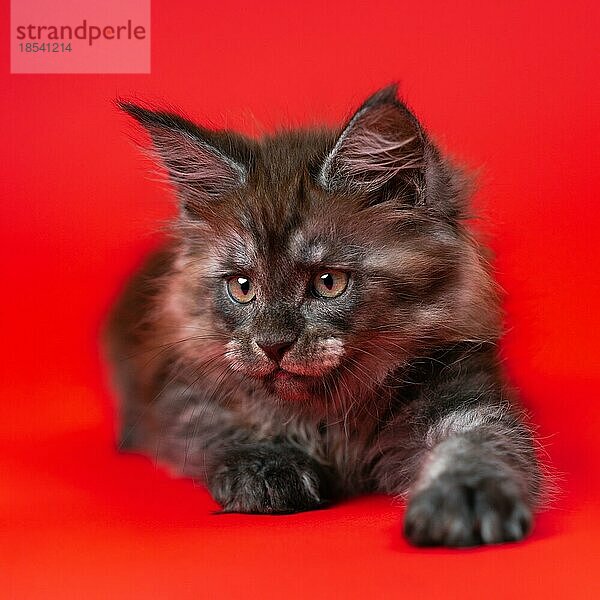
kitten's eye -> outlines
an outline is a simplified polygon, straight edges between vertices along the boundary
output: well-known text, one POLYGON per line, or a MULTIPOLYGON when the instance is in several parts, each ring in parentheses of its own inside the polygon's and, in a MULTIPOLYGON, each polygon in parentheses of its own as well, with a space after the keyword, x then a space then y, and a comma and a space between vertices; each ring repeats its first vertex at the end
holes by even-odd
POLYGON ((315 276, 312 284, 314 293, 319 297, 328 299, 340 296, 346 289, 349 279, 348 274, 342 271, 333 270, 329 270, 320 273, 315 276))
POLYGON ((254 299, 256 294, 252 283, 249 278, 241 276, 236 276, 228 278, 227 282, 227 287, 229 295, 235 302, 243 304, 249 303, 254 299))

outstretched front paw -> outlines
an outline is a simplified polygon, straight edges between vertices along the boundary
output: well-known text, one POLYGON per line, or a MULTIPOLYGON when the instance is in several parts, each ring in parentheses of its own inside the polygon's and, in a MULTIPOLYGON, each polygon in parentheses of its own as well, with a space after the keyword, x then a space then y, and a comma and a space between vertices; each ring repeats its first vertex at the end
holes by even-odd
POLYGON ((526 536, 532 526, 532 514, 516 483, 508 478, 494 477, 482 477, 460 474, 449 474, 439 476, 426 487, 416 493, 409 501, 404 523, 404 533, 410 542, 419 546, 471 546, 516 541, 526 536))
POLYGON ((208 482, 214 499, 222 505, 225 512, 280 514, 305 511, 318 508, 325 504, 327 500, 323 471, 315 461, 301 451, 287 446, 267 443, 237 447, 229 450, 224 456, 208 482))

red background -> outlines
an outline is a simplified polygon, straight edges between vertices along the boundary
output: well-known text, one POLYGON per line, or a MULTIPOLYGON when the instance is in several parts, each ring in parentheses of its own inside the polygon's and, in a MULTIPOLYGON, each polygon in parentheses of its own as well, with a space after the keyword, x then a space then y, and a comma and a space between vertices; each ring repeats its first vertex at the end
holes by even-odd
MULTIPOLYGON (((599 145, 598 10, 594 2, 309 2, 295 3, 231 1, 203 3, 152 0, 152 75, 9 75, 8 39, 2 39, 0 113, 1 124, 1 264, 0 545, 0 594, 12 598, 278 598, 513 597, 598 598, 600 507, 598 426, 600 270, 598 189, 599 145), (215 516, 209 494, 186 480, 173 480, 145 458, 115 454, 110 400, 95 343, 100 322, 122 281, 157 238, 158 225, 173 211, 173 202, 145 172, 146 167, 124 135, 127 128, 110 104, 117 93, 170 102, 205 123, 256 132, 283 124, 339 121, 374 89, 398 79, 403 93, 444 146, 482 172, 476 204, 497 255, 497 274, 507 294, 506 363, 534 416, 552 462, 562 476, 562 497, 537 522, 533 535, 524 544, 463 551, 411 549, 399 535, 403 506, 384 497, 356 499, 328 510, 286 517, 215 516)), ((3 2, 2 21, 8 23, 8 4, 3 2)))

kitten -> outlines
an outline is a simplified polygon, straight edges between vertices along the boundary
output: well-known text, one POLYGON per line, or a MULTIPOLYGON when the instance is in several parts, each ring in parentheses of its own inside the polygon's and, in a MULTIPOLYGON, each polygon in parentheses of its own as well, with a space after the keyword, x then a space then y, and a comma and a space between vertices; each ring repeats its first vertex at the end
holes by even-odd
POLYGON ((404 534, 415 545, 467 546, 518 540, 528 533, 540 494, 541 479, 532 438, 501 372, 497 351, 500 328, 498 297, 482 251, 464 226, 470 185, 463 173, 441 154, 415 116, 398 98, 395 85, 370 96, 341 130, 293 130, 254 140, 232 132, 207 130, 173 113, 152 111, 125 101, 118 105, 149 132, 152 149, 176 190, 180 207, 173 240, 148 259, 127 288, 113 312, 108 329, 108 346, 121 399, 121 446, 157 456, 179 472, 205 483, 225 512, 286 513, 316 509, 345 496, 373 491, 408 497, 404 534))

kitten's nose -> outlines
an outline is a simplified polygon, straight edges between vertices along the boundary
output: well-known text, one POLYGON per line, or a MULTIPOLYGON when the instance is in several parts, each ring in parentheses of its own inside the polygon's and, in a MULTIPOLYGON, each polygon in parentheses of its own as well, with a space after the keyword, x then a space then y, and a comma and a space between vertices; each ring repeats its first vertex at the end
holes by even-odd
POLYGON ((257 344, 263 351, 268 357, 278 363, 283 357, 283 356, 295 342, 295 339, 290 341, 280 341, 276 342, 266 341, 258 341, 257 339, 257 344))

